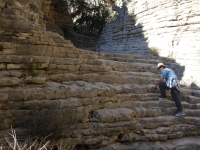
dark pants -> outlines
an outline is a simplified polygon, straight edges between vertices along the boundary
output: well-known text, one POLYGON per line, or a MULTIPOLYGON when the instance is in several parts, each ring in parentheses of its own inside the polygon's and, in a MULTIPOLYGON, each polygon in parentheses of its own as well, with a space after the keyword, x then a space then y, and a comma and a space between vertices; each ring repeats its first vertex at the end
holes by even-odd
POLYGON ((171 89, 171 94, 172 98, 174 101, 178 111, 179 112, 183 110, 182 107, 182 105, 178 97, 178 92, 181 92, 177 90, 176 87, 170 88, 166 85, 166 82, 161 82, 159 85, 159 87, 161 95, 162 98, 166 98, 167 97, 166 94, 166 89, 171 89))

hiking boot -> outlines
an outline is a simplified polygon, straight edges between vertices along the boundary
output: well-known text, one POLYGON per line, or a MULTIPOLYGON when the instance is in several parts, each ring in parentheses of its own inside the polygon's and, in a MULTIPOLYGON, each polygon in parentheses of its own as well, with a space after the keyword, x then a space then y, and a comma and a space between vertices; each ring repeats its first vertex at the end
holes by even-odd
POLYGON ((183 112, 179 112, 174 115, 177 117, 185 116, 185 113, 183 112))

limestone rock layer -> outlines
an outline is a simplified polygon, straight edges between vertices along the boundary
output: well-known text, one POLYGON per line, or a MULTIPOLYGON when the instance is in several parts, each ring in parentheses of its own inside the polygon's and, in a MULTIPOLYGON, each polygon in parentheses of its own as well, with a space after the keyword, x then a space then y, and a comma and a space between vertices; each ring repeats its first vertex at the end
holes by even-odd
MULTIPOLYGON (((1 10, 0 19, 7 23, 7 26, 0 25, 0 112, 1 121, 0 126, 0 144, 6 145, 5 137, 9 137, 9 133, 11 126, 15 131, 18 139, 24 141, 29 135, 46 136, 52 135, 53 138, 58 140, 58 146, 64 146, 61 144, 71 144, 77 148, 106 150, 115 149, 141 149, 199 149, 200 130, 200 112, 199 110, 200 94, 199 90, 194 90, 187 87, 182 87, 180 98, 182 102, 186 116, 182 117, 174 117, 176 110, 175 104, 171 100, 170 93, 167 91, 168 101, 156 101, 160 93, 152 88, 159 77, 156 65, 160 61, 158 57, 139 55, 100 53, 89 51, 85 51, 74 47, 72 43, 56 33, 46 31, 42 16, 46 11, 41 11, 44 6, 44 1, 35 4, 39 10, 34 13, 30 8, 30 1, 0 1, 1 10), (36 19, 31 21, 31 18, 36 15, 36 19), (14 23, 12 17, 18 18, 14 23)), ((167 61, 166 65, 177 68, 181 68, 179 72, 175 72, 180 76, 183 74, 184 68, 174 61, 167 61)))
POLYGON ((171 59, 173 59, 182 66, 185 66, 185 71, 183 76, 181 79, 183 84, 190 86, 195 89, 199 89, 200 84, 197 78, 200 72, 200 68, 199 64, 200 60, 200 43, 200 35, 200 0, 156 0, 152 1, 144 0, 132 0, 128 1, 124 0, 117 0, 113 6, 113 10, 117 12, 118 14, 115 19, 115 20, 107 24, 104 30, 96 47, 97 51, 104 52, 128 54, 136 54, 151 55, 151 49, 155 48, 159 50, 159 55, 171 59), (198 86, 194 86, 195 83, 198 86))

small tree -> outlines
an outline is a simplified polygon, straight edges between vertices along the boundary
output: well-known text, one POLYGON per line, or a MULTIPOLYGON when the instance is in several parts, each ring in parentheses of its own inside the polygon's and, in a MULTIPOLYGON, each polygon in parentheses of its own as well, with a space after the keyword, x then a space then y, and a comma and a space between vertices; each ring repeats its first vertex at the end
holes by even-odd
POLYGON ((92 3, 91 1, 77 0, 70 0, 70 6, 71 6, 73 11, 72 14, 73 19, 74 17, 75 31, 76 31, 80 33, 84 33, 92 35, 98 35, 101 33, 107 22, 111 21, 112 17, 110 17, 111 15, 111 11, 108 6, 105 0, 99 0, 92 3))
POLYGON ((56 0, 54 7, 56 9, 63 13, 64 13, 68 10, 69 6, 69 2, 66 0, 56 0))

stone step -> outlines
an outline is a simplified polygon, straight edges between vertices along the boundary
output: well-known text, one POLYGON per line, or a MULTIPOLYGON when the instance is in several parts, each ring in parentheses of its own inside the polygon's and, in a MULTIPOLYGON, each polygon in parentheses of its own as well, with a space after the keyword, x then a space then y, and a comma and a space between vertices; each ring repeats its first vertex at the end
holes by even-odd
POLYGON ((192 95, 200 98, 200 90, 193 90, 192 93, 192 95))
POLYGON ((181 94, 183 94, 184 96, 184 94, 188 95, 192 95, 193 90, 189 88, 185 87, 181 87, 180 90, 181 94))
MULTIPOLYGON (((112 122, 127 121, 138 118, 149 117, 165 116, 170 115, 174 116, 174 114, 178 111, 173 103, 167 105, 167 104, 162 105, 158 104, 161 102, 147 103, 143 103, 137 102, 139 103, 133 103, 129 102, 125 104, 122 103, 122 104, 120 108, 118 103, 118 105, 113 104, 112 106, 108 107, 105 108, 107 109, 103 109, 93 110, 92 112, 91 121, 104 122, 112 122)), ((200 112, 198 109, 192 110, 188 108, 187 107, 184 111, 187 117, 188 116, 200 117, 200 112)))
MULTIPOLYGON (((196 107, 194 108, 192 108, 191 109, 191 105, 183 105, 183 110, 187 117, 188 116, 200 117, 199 106, 200 105, 196 105, 196 107)), ((161 106, 163 107, 157 107, 157 109, 161 109, 163 117, 165 115, 170 115, 174 116, 177 112, 177 107, 176 109, 175 104, 171 104, 173 105, 170 107, 166 107, 168 108, 161 106)), ((192 106, 193 107, 194 107, 194 105, 192 106)))
MULTIPOLYGON (((133 98, 133 94, 132 96, 126 95, 128 96, 119 96, 117 97, 117 101, 115 101, 112 99, 109 100, 113 102, 114 103, 104 103, 104 107, 105 106, 110 109, 121 108, 127 108, 132 109, 138 107, 140 107, 152 109, 157 109, 162 111, 163 113, 162 115, 170 114, 173 115, 176 111, 176 109, 174 101, 166 101, 162 102, 158 101, 156 97, 143 98, 141 97, 133 98), (165 111, 166 113, 166 114, 164 113, 165 111), (169 107, 169 111, 168 109, 169 107)), ((200 104, 199 103, 195 104, 191 104, 187 102, 183 101, 182 100, 182 105, 184 109, 187 109, 196 110, 200 108, 200 104)))
POLYGON ((182 124, 178 124, 171 127, 160 127, 152 130, 144 129, 140 130, 140 132, 138 133, 129 133, 121 134, 119 137, 119 141, 123 142, 127 142, 144 141, 165 141, 171 139, 177 139, 181 138, 185 136, 199 136, 200 134, 199 130, 196 126, 192 125, 182 124))
POLYGON ((187 102, 183 101, 181 102, 183 107, 183 108, 194 109, 199 109, 200 107, 200 103, 192 104, 191 104, 187 102))
POLYGON ((168 134, 172 132, 176 132, 180 131, 185 132, 190 132, 198 130, 198 129, 195 125, 181 124, 175 124, 177 125, 173 125, 168 127, 159 127, 155 129, 148 129, 140 130, 140 134, 142 135, 151 134, 168 134))
POLYGON ((36 63, 49 63, 50 61, 50 57, 44 56, 31 56, 30 54, 30 57, 28 52, 27 51, 27 55, 0 55, 0 63, 20 64, 27 63, 31 61, 31 62, 36 63))
POLYGON ((10 87, 19 86, 21 83, 21 79, 14 77, 4 77, 0 78, 0 87, 10 87))
POLYGON ((155 79, 156 74, 146 72, 140 73, 127 72, 125 73, 121 72, 117 72, 113 71, 114 72, 108 72, 103 75, 98 73, 86 74, 78 75, 70 73, 56 74, 49 75, 49 80, 56 82, 61 82, 63 83, 67 81, 82 81, 92 83, 97 82, 95 81, 111 84, 153 84, 157 82, 157 79, 155 79))
MULTIPOLYGON (((119 104, 124 101, 129 101, 124 103, 124 105, 128 105, 132 103, 132 101, 156 101, 154 102, 149 102, 148 105, 153 105, 159 102, 156 102, 159 95, 158 91, 153 93, 151 89, 153 85, 150 84, 146 85, 127 84, 121 85, 115 85, 107 84, 100 82, 94 83, 90 83, 82 81, 75 81, 64 82, 63 84, 55 82, 47 82, 43 87, 45 88, 39 87, 33 87, 27 83, 35 84, 33 83, 41 84, 45 83, 46 79, 41 77, 39 81, 36 77, 31 78, 26 78, 24 81, 28 86, 15 88, 4 88, 0 89, 0 93, 8 94, 4 97, 4 101, 10 100, 8 101, 13 101, 13 97, 15 97, 14 101, 28 101, 36 99, 39 100, 47 100, 66 99, 70 98, 91 99, 98 99, 98 102, 105 106, 106 102, 110 105, 106 105, 110 107, 114 102, 118 102, 119 104), (109 103, 110 100, 112 103, 109 103)), ((188 108, 195 109, 199 108, 199 103, 194 104, 190 104, 186 101, 188 103, 183 103, 184 107, 188 108)), ((170 106, 175 103, 170 101, 168 102, 162 104, 170 106)), ((185 99, 180 99, 183 101, 185 99)))
MULTIPOLYGON (((98 58, 98 54, 94 52, 90 51, 86 51, 79 49, 75 48, 69 41, 63 39, 63 37, 62 37, 57 34, 51 33, 52 35, 50 36, 54 36, 56 37, 51 39, 53 40, 49 44, 49 37, 34 37, 30 39, 29 35, 28 37, 24 36, 23 38, 18 38, 19 35, 6 35, 9 39, 12 38, 11 40, 14 44, 7 46, 9 44, 4 44, 8 42, 1 42, 2 47, 3 49, 0 54, 5 55, 9 55, 28 56, 36 57, 38 56, 63 58, 70 58, 89 59, 96 59, 98 58), (60 41, 55 43, 56 40, 60 40, 60 41)), ((46 31, 45 34, 41 34, 47 36, 48 34, 46 31)))
POLYGON ((113 144, 107 145, 109 146, 102 148, 97 149, 99 150, 117 150, 121 149, 126 150, 134 149, 132 148, 139 150, 154 150, 158 149, 177 150, 184 150, 182 149, 189 150, 198 150, 200 147, 199 141, 200 137, 200 136, 189 136, 187 137, 183 137, 179 139, 173 139, 165 141, 159 141, 161 140, 155 141, 147 141, 141 142, 143 141, 137 141, 128 143, 116 142, 113 144))
POLYGON ((196 128, 194 129, 199 128, 200 120, 199 122, 199 117, 188 116, 180 117, 176 117, 171 115, 169 116, 164 116, 146 117, 134 119, 130 119, 129 121, 123 120, 117 120, 114 122, 108 121, 110 122, 104 122, 90 121, 91 127, 95 129, 97 129, 92 132, 96 132, 98 128, 99 132, 102 128, 110 128, 114 129, 116 127, 123 127, 128 130, 131 131, 131 130, 135 132, 135 131, 146 130, 152 130, 156 129, 160 127, 165 127, 169 128, 171 126, 177 125, 181 124, 186 126, 191 125, 189 126, 193 126, 196 128), (196 121, 196 124, 194 124, 190 121, 196 121))
POLYGON ((130 61, 132 60, 128 60, 125 62, 139 63, 153 64, 151 65, 153 66, 157 66, 157 65, 160 61, 159 60, 147 59, 133 59, 135 60, 130 61))
POLYGON ((133 58, 119 57, 109 57, 105 58, 101 58, 104 59, 115 61, 122 62, 137 63, 144 63, 151 64, 155 66, 157 65, 159 61, 157 60, 143 59, 137 58, 133 58))
MULTIPOLYGON (((200 103, 199 98, 191 95, 188 93, 190 93, 189 90, 187 94, 187 92, 184 93, 181 89, 181 94, 177 96, 179 96, 179 100, 183 103, 184 106, 185 104, 186 108, 189 103, 189 107, 193 109, 195 109, 199 107, 200 103), (189 99, 187 98, 190 97, 189 99)), ((154 95, 154 99, 150 99, 148 100, 153 100, 157 101, 160 96, 160 92, 156 90, 157 91, 153 91, 153 89, 148 92, 152 93, 154 95)), ((171 95, 170 91, 166 91, 167 99, 168 100, 164 102, 174 102, 171 95)), ((145 101, 147 100, 144 96, 144 99, 140 99, 140 101, 145 101)))
POLYGON ((54 82, 46 82, 46 83, 43 88, 39 87, 26 86, 26 88, 22 87, 12 88, 7 91, 9 96, 8 100, 9 99, 12 100, 13 98, 11 97, 15 97, 15 100, 19 101, 24 100, 39 99, 37 100, 44 99, 50 100, 57 99, 62 99, 71 97, 74 98, 82 98, 103 97, 109 97, 113 96, 117 94, 125 94, 129 93, 142 94, 149 93, 150 89, 151 90, 152 86, 151 84, 143 85, 138 85, 134 84, 134 85, 130 84, 118 85, 114 85, 103 83, 104 82, 88 83, 83 81, 79 81, 73 82, 75 81, 71 82, 67 82, 62 84, 54 82))
POLYGON ((111 138, 116 140, 115 141, 127 142, 148 141, 166 141, 172 139, 181 138, 191 136, 200 136, 199 124, 200 123, 199 118, 200 117, 182 117, 166 116, 164 117, 161 116, 157 117, 153 117, 141 118, 133 120, 127 121, 114 122, 106 123, 93 122, 89 123, 89 129, 81 129, 79 128, 76 132, 85 136, 86 140, 88 135, 90 139, 91 142, 97 135, 98 137, 101 135, 105 137, 103 139, 111 138), (197 121, 197 124, 194 125, 191 121, 197 121))
MULTIPOLYGON (((6 97, 5 93, 6 94, 5 92, 4 95, 0 94, 2 96, 1 100, 6 102, 0 106, 0 111, 2 112, 2 116, 6 117, 7 116, 3 113, 7 114, 6 110, 11 109, 17 109, 21 110, 14 114, 11 113, 13 112, 8 111, 9 114, 13 116, 20 116, 22 117, 25 113, 29 114, 32 109, 32 107, 38 108, 40 105, 40 109, 52 106, 53 105, 62 105, 63 109, 65 107, 78 108, 87 105, 91 106, 87 108, 88 113, 89 112, 102 111, 102 113, 105 107, 106 107, 108 111, 118 112, 117 111, 118 109, 122 109, 127 110, 132 112, 136 110, 137 114, 135 117, 142 117, 142 116, 146 117, 172 115, 173 117, 176 112, 176 108, 174 102, 162 103, 161 103, 157 101, 148 101, 144 102, 138 101, 126 101, 120 102, 120 99, 117 99, 117 97, 109 98, 98 98, 100 97, 94 98, 70 98, 64 99, 50 100, 50 101, 45 99, 37 100, 16 101, 16 100, 13 101, 9 100, 8 102, 8 94, 6 97)), ((189 105, 191 104, 186 104, 188 105, 183 105, 186 116, 199 116, 199 105, 195 107, 194 108, 195 104, 189 105)), ((114 114, 112 115, 117 115, 118 114, 114 114)), ((112 116, 111 117, 110 115, 111 119, 112 121, 112 116)), ((120 121, 120 118, 116 118, 119 119, 120 121)))
POLYGON ((191 95, 189 95, 185 97, 185 101, 187 101, 189 103, 194 104, 199 103, 200 105, 200 97, 196 97, 191 95))
POLYGON ((122 72, 130 72, 128 71, 137 72, 147 72, 158 73, 157 67, 151 64, 139 63, 133 63, 121 62, 107 61, 106 64, 106 66, 109 66, 113 69, 111 70, 122 72))
POLYGON ((21 77, 1 77, 0 82, 0 87, 15 87, 23 85, 31 85, 40 86, 38 85, 44 86, 44 85, 46 82, 46 77, 35 77, 33 76, 25 77, 19 76, 21 77))
POLYGON ((16 69, 29 69, 26 67, 28 64, 32 64, 36 65, 35 70, 40 69, 57 70, 78 71, 80 75, 81 74, 85 73, 104 72, 113 71, 126 72, 150 72, 158 74, 156 67, 151 65, 152 64, 138 63, 130 63, 124 62, 106 61, 104 63, 102 59, 102 61, 89 58, 90 61, 86 60, 88 59, 87 57, 83 59, 68 59, 54 60, 50 60, 50 58, 45 56, 36 56, 32 57, 27 54, 27 56, 23 56, 11 55, 3 56, 2 54, 2 59, 0 59, 1 65, 5 65, 6 64, 5 68, 1 68, 4 69, 11 69, 9 70, 16 69))
MULTIPOLYGON (((137 101, 138 100, 146 101, 151 100, 151 101, 155 100, 155 97, 153 97, 153 93, 150 93, 144 94, 145 98, 144 99, 142 94, 116 94, 112 96, 107 97, 99 96, 91 98, 87 98, 71 97, 63 99, 51 100, 49 101, 46 99, 42 99, 43 95, 40 100, 35 100, 34 97, 35 97, 34 90, 38 91, 37 90, 36 88, 34 89, 30 89, 24 92, 28 93, 26 98, 19 100, 21 99, 10 99, 10 97, 8 97, 10 89, 1 90, 0 92, 1 100, 7 102, 9 98, 9 103, 4 103, 0 108, 8 108, 12 106, 16 109, 24 108, 27 109, 31 109, 34 104, 43 108, 47 107, 47 103, 46 105, 45 102, 48 102, 48 106, 55 103, 62 104, 62 107, 68 106, 69 107, 75 108, 87 105, 88 105, 92 106, 91 111, 95 109, 99 109, 107 107, 111 108, 115 106, 115 108, 121 106, 120 103, 124 103, 123 102, 128 104, 129 102, 124 102, 126 101, 130 101, 129 99, 130 99, 136 103, 131 105, 133 105, 133 107, 143 104, 139 104, 137 103, 142 103, 137 101), (30 96, 31 92, 34 95, 30 96), (23 105, 22 107, 22 103, 23 101, 23 105)), ((21 96, 22 95, 26 94, 23 92, 21 92, 21 96)), ((15 94, 20 90, 18 89, 15 94)), ((132 103, 134 103, 134 102, 130 102, 132 103)), ((91 109, 87 110, 90 111, 90 110, 91 109)), ((38 90, 39 92, 39 87, 38 90)))
POLYGON ((199 109, 193 109, 195 110, 188 109, 184 109, 185 114, 188 116, 200 117, 200 113, 199 109))
POLYGON ((109 68, 104 70, 107 71, 111 71, 128 72, 149 72, 158 74, 159 73, 155 65, 143 63, 137 63, 123 62, 113 61, 107 60, 109 61, 104 60, 90 59, 89 62, 86 58, 80 59, 69 59, 69 58, 67 59, 57 60, 51 61, 50 65, 55 67, 48 68, 51 70, 52 69, 62 69, 62 68, 57 68, 57 66, 63 66, 63 68, 66 67, 75 65, 80 66, 80 72, 88 71, 95 72, 100 72, 103 70, 101 69, 98 70, 99 67, 109 68))
POLYGON ((106 65, 110 63, 110 62, 119 64, 123 63, 122 64, 126 63, 129 64, 137 63, 144 64, 154 64, 155 67, 157 65, 157 61, 153 60, 139 59, 135 59, 128 61, 129 60, 125 61, 117 61, 110 59, 112 60, 98 59, 93 59, 89 58, 91 59, 85 58, 52 58, 51 63, 59 65, 72 65, 72 64, 76 65, 80 64, 97 65, 106 65))
POLYGON ((126 54, 112 53, 107 53, 101 52, 97 55, 99 55, 99 58, 105 59, 109 59, 107 60, 112 59, 110 60, 115 59, 121 59, 119 58, 124 59, 143 59, 150 60, 148 59, 152 60, 155 60, 159 58, 157 57, 156 57, 148 55, 142 55, 130 54, 126 54))

